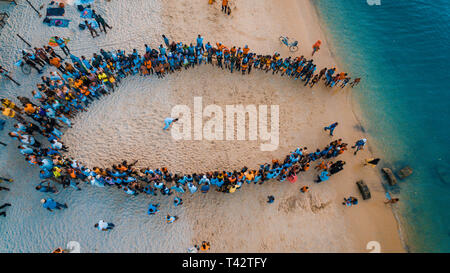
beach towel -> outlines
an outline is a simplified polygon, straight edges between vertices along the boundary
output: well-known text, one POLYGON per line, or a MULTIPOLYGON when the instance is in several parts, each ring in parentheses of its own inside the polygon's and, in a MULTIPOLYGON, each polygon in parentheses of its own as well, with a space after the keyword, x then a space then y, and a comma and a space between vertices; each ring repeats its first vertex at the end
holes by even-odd
POLYGON ((46 16, 63 16, 65 12, 65 9, 63 8, 59 8, 59 7, 57 8, 47 8, 47 12, 46 16))
POLYGON ((89 19, 93 17, 93 13, 91 9, 87 8, 85 8, 81 13, 80 17, 82 18, 89 19))
POLYGON ((47 18, 47 16, 44 20, 44 23, 48 24, 49 26, 64 27, 68 27, 70 22, 70 20, 66 19, 61 19, 47 18))

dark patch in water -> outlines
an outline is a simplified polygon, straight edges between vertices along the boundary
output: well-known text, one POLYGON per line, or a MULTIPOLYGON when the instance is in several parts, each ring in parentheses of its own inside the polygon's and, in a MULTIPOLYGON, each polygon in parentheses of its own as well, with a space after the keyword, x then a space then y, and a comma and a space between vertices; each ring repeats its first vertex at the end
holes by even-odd
POLYGON ((450 166, 449 166, 446 164, 438 164, 435 168, 437 175, 442 183, 447 186, 449 186, 450 184, 450 166))
POLYGON ((360 124, 358 124, 354 126, 355 129, 364 133, 366 133, 366 131, 364 127, 360 124))

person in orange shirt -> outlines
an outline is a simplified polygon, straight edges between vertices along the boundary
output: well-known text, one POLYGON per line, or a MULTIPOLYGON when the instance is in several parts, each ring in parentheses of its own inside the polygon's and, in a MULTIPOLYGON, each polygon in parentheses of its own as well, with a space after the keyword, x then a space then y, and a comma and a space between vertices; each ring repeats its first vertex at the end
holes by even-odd
POLYGON ((243 53, 245 57, 249 52, 250 48, 249 50, 248 45, 245 45, 244 50, 243 48, 243 53))
POLYGON ((308 164, 307 162, 303 168, 303 171, 305 171, 309 170, 310 166, 309 162, 308 164))
POLYGON ((313 46, 313 50, 312 55, 313 57, 314 53, 320 49, 321 41, 322 40, 318 40, 313 46))
POLYGON ((227 13, 227 9, 229 9, 228 4, 228 0, 222 0, 222 13, 223 11, 226 15, 227 13))
POLYGON ((209 250, 210 248, 210 243, 205 241, 203 241, 201 246, 200 249, 200 250, 205 251, 209 250))
POLYGON ((29 104, 26 104, 24 110, 26 113, 31 115, 32 114, 36 112, 36 108, 34 107, 33 106, 31 103, 27 103, 29 104))
POLYGON ((63 73, 67 72, 66 71, 64 67, 63 67, 61 63, 61 59, 57 57, 51 57, 50 60, 50 64, 54 66, 63 73))

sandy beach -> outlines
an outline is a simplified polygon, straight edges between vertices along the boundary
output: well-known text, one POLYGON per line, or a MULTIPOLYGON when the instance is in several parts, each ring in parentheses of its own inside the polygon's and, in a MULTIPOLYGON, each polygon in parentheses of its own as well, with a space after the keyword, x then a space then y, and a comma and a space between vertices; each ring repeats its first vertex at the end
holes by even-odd
MULTIPOLYGON (((71 148, 68 155, 90 166, 108 167, 123 160, 139 160, 137 167, 168 167, 172 172, 187 173, 220 170, 231 170, 245 166, 256 170, 260 164, 281 158, 298 147, 308 147, 309 152, 323 147, 338 138, 351 145, 364 136, 352 109, 351 88, 329 90, 321 84, 311 89, 294 80, 255 70, 247 76, 222 70, 208 65, 168 75, 163 80, 152 77, 128 77, 114 93, 91 105, 88 112, 79 114, 73 121, 74 126, 66 131, 62 141, 71 148), (161 130, 164 119, 169 116, 172 107, 179 104, 192 106, 194 96, 202 97, 204 105, 215 104, 223 107, 230 104, 280 105, 280 146, 275 152, 264 152, 259 149, 260 141, 175 141, 169 133, 161 130), (340 122, 333 138, 323 131, 323 127, 336 121, 340 122)), ((369 148, 354 156, 351 150, 339 157, 347 163, 343 171, 331 177, 329 181, 319 184, 313 182, 317 174, 312 168, 294 184, 270 181, 262 185, 245 185, 233 195, 211 191, 207 194, 183 195, 184 205, 179 215, 185 228, 193 232, 189 240, 195 245, 204 240, 211 242, 211 252, 368 252, 366 246, 369 241, 379 241, 382 252, 404 252, 400 238, 397 224, 390 206, 384 204, 385 194, 378 168, 363 167, 363 159, 373 157, 369 148), (372 191, 371 200, 363 201, 355 182, 363 179, 372 191), (343 197, 356 196, 360 199, 359 205, 348 208, 342 205, 343 197), (302 185, 310 186, 310 192, 304 194, 298 191, 302 185), (274 204, 266 204, 268 194, 276 196, 274 204)), ((204 0, 125 1, 98 1, 98 9, 108 17, 114 27, 110 34, 88 45, 82 44, 81 39, 89 39, 87 33, 79 34, 72 29, 74 53, 88 56, 102 48, 109 50, 119 48, 144 50, 143 44, 147 43, 155 47, 163 42, 160 35, 164 34, 171 40, 193 43, 199 33, 213 44, 220 42, 227 46, 249 46, 251 51, 263 54, 280 53, 282 57, 304 55, 310 57, 313 43, 320 39, 323 43, 320 50, 313 58, 319 69, 323 67, 339 66, 332 54, 312 3, 307 0, 231 0, 232 13, 229 17, 220 12, 220 1, 210 5, 204 0), (299 40, 299 51, 294 54, 278 42, 280 34, 299 40), (136 16, 126 16, 125 11, 136 16)), ((28 94, 33 88, 30 82, 18 90, 7 83, 7 94, 28 94)), ((14 147, 9 147, 1 161, 8 161, 20 156, 14 147)), ((37 44, 46 39, 36 37, 31 40, 37 44)), ((33 83, 38 81, 38 76, 34 75, 33 83)), ((8 56, 14 56, 13 51, 8 51, 8 56)))

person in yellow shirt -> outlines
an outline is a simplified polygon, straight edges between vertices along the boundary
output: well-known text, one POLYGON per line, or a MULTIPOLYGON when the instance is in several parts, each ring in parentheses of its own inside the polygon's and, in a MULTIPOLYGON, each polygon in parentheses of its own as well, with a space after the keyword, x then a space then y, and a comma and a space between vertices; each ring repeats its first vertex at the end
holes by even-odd
POLYGON ((0 107, 0 111, 1 110, 3 115, 10 118, 14 118, 16 114, 15 111, 10 108, 6 108, 0 107))

